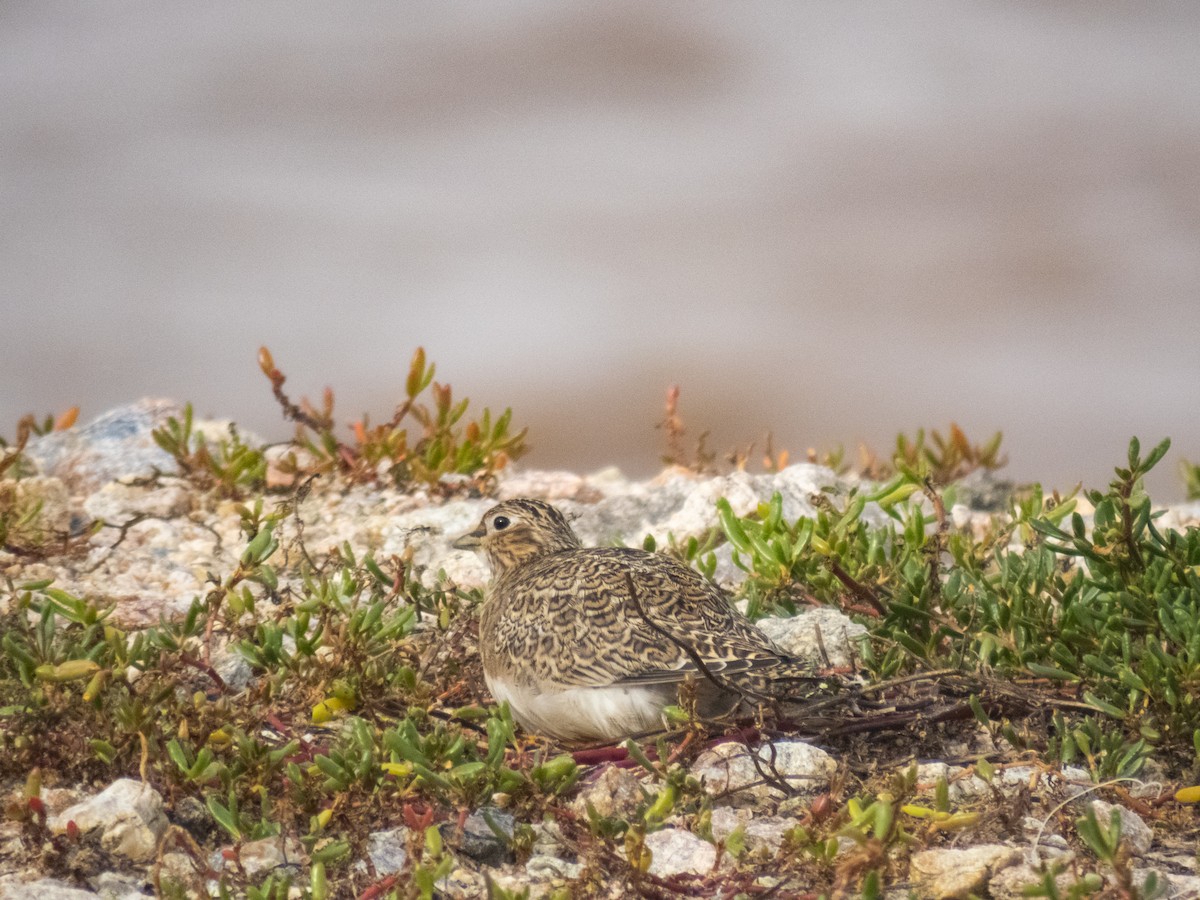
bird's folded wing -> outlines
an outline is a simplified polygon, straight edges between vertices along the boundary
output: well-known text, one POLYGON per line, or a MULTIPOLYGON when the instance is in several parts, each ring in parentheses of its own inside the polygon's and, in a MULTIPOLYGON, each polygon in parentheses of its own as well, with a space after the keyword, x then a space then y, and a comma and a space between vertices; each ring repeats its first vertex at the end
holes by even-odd
MULTIPOLYGON (((686 660, 676 667, 670 668, 657 668, 640 672, 633 672, 622 678, 618 679, 616 683, 632 686, 654 684, 678 684, 689 678, 703 678, 704 675, 694 661, 686 660)), ((733 660, 715 659, 702 661, 709 674, 719 680, 724 676, 749 671, 762 665, 763 660, 741 659, 733 660)))
MULTIPOLYGON (((685 680, 706 677, 694 661, 689 659, 670 669, 658 669, 635 672, 621 678, 614 683, 629 686, 679 683, 685 680)), ((701 659, 708 673, 719 682, 728 677, 758 670, 765 670, 790 668, 778 658, 758 657, 729 659, 701 659)), ((792 677, 789 671, 783 678, 792 677)))

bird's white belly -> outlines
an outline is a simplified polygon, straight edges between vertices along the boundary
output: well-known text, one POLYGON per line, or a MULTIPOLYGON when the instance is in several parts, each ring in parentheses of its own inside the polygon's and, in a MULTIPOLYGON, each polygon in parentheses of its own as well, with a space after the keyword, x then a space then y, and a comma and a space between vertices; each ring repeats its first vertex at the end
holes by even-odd
POLYGON ((605 687, 572 687, 560 690, 543 691, 487 677, 487 684, 497 703, 507 701, 516 721, 527 730, 550 737, 569 740, 619 740, 631 735, 661 728, 664 702, 662 691, 646 687, 609 686, 605 687))

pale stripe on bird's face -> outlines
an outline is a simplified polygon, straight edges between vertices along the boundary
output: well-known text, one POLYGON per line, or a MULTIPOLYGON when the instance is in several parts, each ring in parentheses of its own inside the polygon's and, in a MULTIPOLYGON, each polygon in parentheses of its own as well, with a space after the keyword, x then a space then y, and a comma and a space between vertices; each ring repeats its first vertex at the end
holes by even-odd
POLYGON ((561 513, 549 504, 534 500, 519 499, 504 502, 494 507, 486 513, 477 528, 457 539, 452 545, 458 549, 470 549, 482 552, 488 561, 494 576, 498 578, 517 567, 547 554, 580 547, 581 543, 561 513))

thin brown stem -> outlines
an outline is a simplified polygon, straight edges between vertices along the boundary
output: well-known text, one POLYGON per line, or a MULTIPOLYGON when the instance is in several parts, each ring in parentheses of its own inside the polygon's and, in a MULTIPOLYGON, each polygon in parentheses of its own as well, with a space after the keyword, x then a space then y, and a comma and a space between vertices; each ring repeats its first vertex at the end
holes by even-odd
POLYGON ((887 614, 887 609, 872 590, 856 580, 845 571, 836 560, 831 558, 826 560, 831 572, 855 597, 869 605, 878 615, 883 616, 887 614))

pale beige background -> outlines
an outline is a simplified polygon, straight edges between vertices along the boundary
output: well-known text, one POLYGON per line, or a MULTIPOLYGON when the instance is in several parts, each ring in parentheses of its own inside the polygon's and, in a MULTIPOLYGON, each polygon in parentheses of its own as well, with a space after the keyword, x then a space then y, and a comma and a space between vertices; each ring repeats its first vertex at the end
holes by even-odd
POLYGON ((686 419, 722 447, 774 430, 781 445, 888 444, 896 431, 957 420, 975 434, 1005 429, 1013 477, 1104 483, 1131 434, 1177 441, 1156 487, 1164 500, 1179 493, 1178 456, 1200 457, 1200 3, 739 3, 160 3, 8 1, 0 6, 0 433, 11 436, 18 415, 82 403, 85 417, 146 394, 178 396, 272 436, 285 432, 255 363, 255 347, 267 342, 298 394, 336 385, 343 416, 389 414, 414 346, 424 344, 453 385, 482 403, 511 404, 532 428, 533 464, 588 469, 613 461, 638 474, 655 468, 662 389, 682 383, 686 419))

